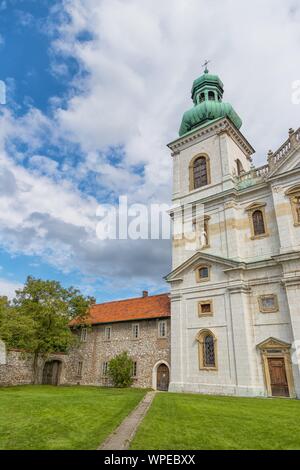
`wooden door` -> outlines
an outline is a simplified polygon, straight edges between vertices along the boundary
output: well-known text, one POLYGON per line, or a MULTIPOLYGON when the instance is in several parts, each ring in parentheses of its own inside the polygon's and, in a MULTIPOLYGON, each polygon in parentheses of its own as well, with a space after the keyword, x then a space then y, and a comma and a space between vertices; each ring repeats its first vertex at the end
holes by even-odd
POLYGON ((268 362, 272 395, 272 396, 277 397, 290 397, 287 378, 284 358, 268 358, 268 362))
POLYGON ((169 383, 169 367, 164 364, 162 364, 158 367, 157 372, 157 390, 164 391, 168 391, 169 383))
POLYGON ((43 373, 43 384, 46 385, 58 385, 59 374, 60 366, 60 362, 58 361, 50 361, 45 363, 43 373))

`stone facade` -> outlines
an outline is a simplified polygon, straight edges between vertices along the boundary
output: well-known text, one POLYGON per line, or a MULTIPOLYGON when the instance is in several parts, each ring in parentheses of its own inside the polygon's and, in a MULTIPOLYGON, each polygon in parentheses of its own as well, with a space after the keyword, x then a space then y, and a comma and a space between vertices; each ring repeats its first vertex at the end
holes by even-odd
MULTIPOLYGON (((162 364, 166 365, 170 371, 170 340, 171 336, 170 325, 169 300, 168 295, 164 295, 137 299, 133 299, 105 304, 95 305, 96 310, 104 306, 106 315, 113 318, 116 312, 125 307, 126 314, 130 319, 132 307, 133 319, 137 308, 146 308, 149 301, 156 309, 162 303, 163 316, 156 318, 150 307, 150 313, 142 315, 146 318, 123 321, 114 321, 110 323, 97 323, 87 327, 72 326, 73 334, 77 336, 76 346, 66 354, 58 353, 39 358, 38 375, 37 383, 43 383, 65 385, 84 385, 111 386, 104 365, 117 355, 126 351, 135 363, 134 378, 133 386, 144 388, 156 388, 158 368, 162 364), (55 374, 51 374, 51 367, 55 363, 55 374), (105 334, 108 327, 110 331, 110 338, 105 334), (162 323, 164 327, 162 338, 161 331, 162 323)), ((0 369, 0 386, 29 384, 33 383, 33 356, 22 351, 10 350, 6 353, 5 345, 2 341, 0 369)))
MULTIPOLYGON (((171 287, 172 334, 171 345, 172 368, 170 390, 180 391, 247 396, 272 396, 275 390, 270 363, 283 367, 289 397, 300 397, 300 366, 294 351, 300 339, 299 305, 300 301, 300 224, 295 222, 290 193, 300 193, 300 131, 290 130, 288 139, 277 152, 269 154, 268 165, 258 168, 251 166, 252 148, 245 138, 229 119, 225 117, 205 124, 174 141, 169 146, 172 151, 174 165, 173 202, 178 207, 201 204, 208 222, 208 246, 195 246, 191 250, 191 243, 183 238, 173 240, 173 271, 168 277, 171 287), (205 156, 210 177, 207 184, 192 190, 190 164, 197 156, 205 156), (202 367, 200 358, 204 347, 199 339, 204 331, 213 338, 215 353, 214 367, 202 367), (258 237, 253 232, 251 215, 258 207, 264 216, 265 231, 258 237), (275 299, 273 308, 269 311, 261 309, 261 300, 265 295, 275 299), (210 302, 213 308, 210 315, 199 315, 199 302, 210 302), (202 266, 206 267, 210 275, 199 283, 196 271, 202 266), (238 175, 237 159, 244 168, 238 175)), ((195 236, 199 240, 198 224, 202 222, 197 220, 195 236)))
MULTIPOLYGON (((134 386, 145 388, 156 388, 156 377, 157 369, 160 364, 164 363, 170 367, 170 318, 165 319, 150 319, 135 321, 121 322, 109 324, 95 325, 88 329, 86 340, 80 343, 80 346, 72 351, 69 355, 64 380, 68 383, 72 383, 86 385, 99 385, 101 386, 110 385, 108 378, 104 372, 104 363, 108 363, 111 359, 125 350, 136 364, 136 375, 134 378, 134 386), (160 320, 166 322, 166 338, 159 338, 159 324, 160 320), (133 325, 139 325, 139 337, 134 340, 133 333, 133 325), (111 326, 111 339, 107 340, 105 336, 105 329, 111 326), (82 369, 80 372, 81 367, 78 363, 82 363, 82 369)), ((73 334, 81 335, 81 329, 73 334)))

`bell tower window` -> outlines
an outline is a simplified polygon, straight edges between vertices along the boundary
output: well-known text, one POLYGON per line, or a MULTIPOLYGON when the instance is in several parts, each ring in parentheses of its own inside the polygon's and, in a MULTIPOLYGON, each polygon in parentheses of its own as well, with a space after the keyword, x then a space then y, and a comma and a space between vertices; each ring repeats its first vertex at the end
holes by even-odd
POLYGON ((206 155, 197 156, 191 161, 189 169, 190 171, 190 189, 191 191, 205 186, 210 184, 210 176, 209 159, 206 155))
POLYGON ((211 101, 215 101, 215 95, 213 91, 209 91, 208 94, 208 99, 211 101))

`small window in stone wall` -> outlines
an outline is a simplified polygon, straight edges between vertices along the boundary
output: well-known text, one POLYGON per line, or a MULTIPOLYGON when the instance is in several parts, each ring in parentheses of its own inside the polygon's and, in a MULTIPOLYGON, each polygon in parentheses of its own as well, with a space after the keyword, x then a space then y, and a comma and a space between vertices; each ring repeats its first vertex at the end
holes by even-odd
POLYGON ((112 335, 112 328, 111 326, 107 326, 106 328, 105 326, 105 340, 107 341, 111 341, 112 335))
POLYGON ((108 374, 108 367, 109 363, 106 361, 107 362, 103 362, 102 367, 102 374, 105 378, 108 374))
POLYGON ((78 363, 77 371, 77 375, 78 377, 82 377, 83 363, 84 362, 80 361, 78 363))
POLYGON ((196 272, 196 282, 202 282, 209 281, 210 279, 210 267, 208 266, 201 266, 197 268, 195 272, 196 272))
POLYGON ((165 338, 167 335, 167 322, 165 321, 159 321, 158 326, 158 333, 160 338, 165 338))
POLYGON ((200 301, 198 304, 198 315, 201 316, 212 316, 213 314, 213 308, 211 299, 206 301, 200 301))
POLYGON ((138 339, 139 337, 139 324, 133 324, 132 327, 132 338, 134 339, 138 339))
POLYGON ((133 362, 132 371, 132 377, 135 378, 137 377, 137 362, 135 361, 133 362))
POLYGON ((81 329, 81 338, 80 336, 81 342, 86 342, 87 340, 87 338, 88 332, 86 327, 85 327, 81 329))

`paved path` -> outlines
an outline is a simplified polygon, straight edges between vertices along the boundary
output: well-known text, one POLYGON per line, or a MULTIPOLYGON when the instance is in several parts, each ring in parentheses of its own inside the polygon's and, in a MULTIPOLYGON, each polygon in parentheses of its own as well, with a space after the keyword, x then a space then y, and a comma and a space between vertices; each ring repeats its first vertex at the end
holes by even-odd
POLYGON ((131 413, 120 425, 102 444, 97 450, 124 450, 128 449, 131 442, 136 432, 139 425, 147 413, 156 393, 155 390, 147 393, 143 399, 138 405, 131 413))

